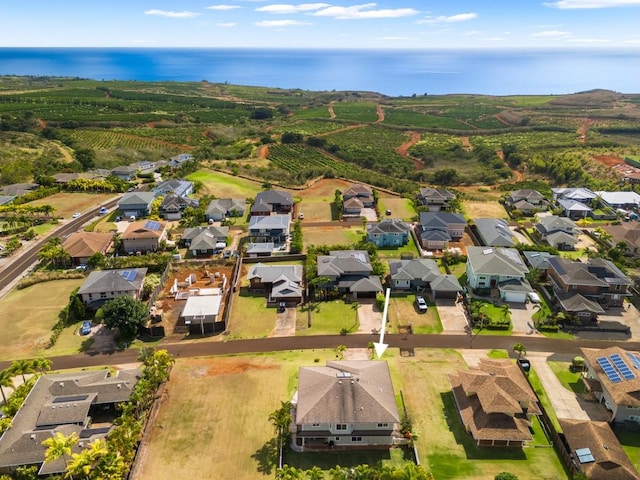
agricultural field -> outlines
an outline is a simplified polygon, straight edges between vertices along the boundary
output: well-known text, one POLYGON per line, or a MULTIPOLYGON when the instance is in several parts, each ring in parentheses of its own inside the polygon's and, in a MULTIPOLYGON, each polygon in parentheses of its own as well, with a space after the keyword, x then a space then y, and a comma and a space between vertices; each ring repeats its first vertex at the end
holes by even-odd
POLYGON ((366 102, 337 102, 333 104, 333 109, 337 119, 343 120, 347 120, 362 123, 369 123, 377 121, 376 104, 366 102))
POLYGON ((427 112, 418 110, 416 106, 413 108, 385 108, 385 117, 384 124, 396 125, 420 128, 444 128, 452 130, 470 130, 469 126, 462 123, 453 118, 444 117, 427 113, 427 112))
POLYGON ((314 148, 300 144, 278 144, 269 147, 269 153, 267 158, 276 166, 290 172, 298 172, 308 168, 329 169, 342 176, 354 168, 352 165, 334 160, 324 155, 314 148))
POLYGON ((88 148, 96 150, 107 150, 115 148, 122 148, 138 150, 146 150, 169 149, 176 153, 187 147, 175 145, 168 145, 165 141, 153 138, 139 136, 130 133, 120 132, 112 130, 100 130, 77 129, 66 131, 70 138, 84 148, 88 148))
POLYGON ((330 121, 316 120, 310 119, 312 120, 299 120, 286 125, 275 127, 269 131, 275 133, 293 132, 308 136, 313 136, 325 134, 337 130, 345 128, 347 125, 344 123, 330 121))
POLYGON ((502 148, 502 145, 509 144, 515 145, 523 149, 555 148, 575 146, 579 145, 578 136, 575 132, 537 132, 530 131, 526 132, 509 133, 489 136, 472 136, 470 140, 473 146, 478 142, 492 147, 496 149, 502 148))

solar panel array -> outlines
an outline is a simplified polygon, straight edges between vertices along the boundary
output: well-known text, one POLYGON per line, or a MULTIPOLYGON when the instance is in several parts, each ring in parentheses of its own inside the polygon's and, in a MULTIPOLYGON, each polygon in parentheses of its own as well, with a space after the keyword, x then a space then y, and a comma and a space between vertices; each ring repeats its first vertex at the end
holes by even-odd
POLYGON ((123 277, 128 281, 130 282, 134 280, 136 276, 136 271, 134 270, 124 270, 120 273, 122 277, 123 277))
POLYGON ((622 381, 622 379, 611 363, 607 357, 600 357, 596 359, 598 363, 601 367, 608 378, 612 383, 618 383, 622 381))
POLYGON ((576 455, 578 459, 581 464, 594 462, 596 460, 595 459, 589 448, 582 448, 576 450, 576 455))
POLYGON ((162 223, 155 221, 149 220, 147 221, 146 222, 144 228, 150 230, 156 231, 160 230, 161 224, 162 223))
POLYGON ((631 352, 626 352, 626 353, 634 367, 640 370, 640 357, 637 355, 631 352))
POLYGON ((632 380, 636 378, 634 373, 631 370, 627 364, 622 358, 619 354, 613 354, 609 357, 613 363, 625 380, 632 380))

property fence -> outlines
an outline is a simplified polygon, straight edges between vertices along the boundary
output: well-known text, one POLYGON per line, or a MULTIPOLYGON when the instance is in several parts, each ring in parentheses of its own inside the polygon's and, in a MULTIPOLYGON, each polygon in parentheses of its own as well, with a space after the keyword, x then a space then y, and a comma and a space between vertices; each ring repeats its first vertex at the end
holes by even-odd
POLYGON ((153 306, 154 302, 161 291, 168 276, 172 265, 172 261, 169 261, 162 275, 159 283, 157 287, 151 293, 149 297, 148 303, 149 307, 153 306))

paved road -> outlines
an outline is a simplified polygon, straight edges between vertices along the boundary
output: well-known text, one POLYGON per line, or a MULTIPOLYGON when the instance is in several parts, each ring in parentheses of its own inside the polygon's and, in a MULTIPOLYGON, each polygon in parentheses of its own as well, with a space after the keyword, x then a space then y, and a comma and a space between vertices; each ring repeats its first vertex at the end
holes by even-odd
MULTIPOLYGON (((201 341, 197 339, 188 339, 178 343, 160 345, 160 348, 166 348, 175 358, 246 353, 310 349, 334 348, 343 344, 349 348, 366 348, 369 341, 377 339, 376 335, 327 335, 304 337, 279 337, 221 342, 201 341)), ((640 350, 640 341, 575 340, 553 339, 542 337, 530 337, 523 342, 529 352, 555 352, 567 355, 578 355, 580 347, 601 348, 617 345, 627 349, 640 350)), ((394 335, 385 335, 385 341, 392 348, 445 348, 468 349, 470 345, 470 338, 465 335, 436 334, 432 335, 394 335)), ((112 354, 89 355, 85 354, 52 357, 53 369, 61 369, 136 362, 138 351, 130 349, 112 354)), ((479 335, 473 341, 473 349, 505 349, 510 353, 516 338, 501 336, 489 336, 479 335)), ((10 362, 0 362, 0 369, 6 368, 10 362)))

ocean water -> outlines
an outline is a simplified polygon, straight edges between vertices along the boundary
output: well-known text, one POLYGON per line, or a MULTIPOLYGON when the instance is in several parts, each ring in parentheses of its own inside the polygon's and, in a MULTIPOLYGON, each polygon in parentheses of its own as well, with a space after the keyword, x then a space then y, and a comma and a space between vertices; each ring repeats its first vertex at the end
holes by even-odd
POLYGON ((626 93, 640 93, 640 50, 489 50, 318 50, 246 49, 166 49, 84 48, 0 48, 0 75, 67 76, 103 80, 172 81, 193 81, 228 82, 232 84, 314 90, 349 90, 372 91, 392 96, 406 96, 414 94, 442 94, 465 93, 496 95, 535 94, 562 94, 600 88, 626 93))

